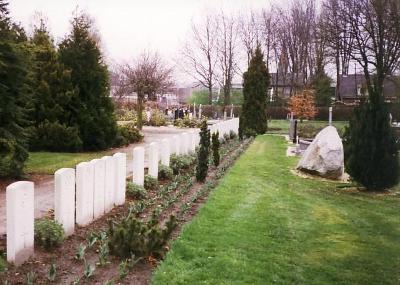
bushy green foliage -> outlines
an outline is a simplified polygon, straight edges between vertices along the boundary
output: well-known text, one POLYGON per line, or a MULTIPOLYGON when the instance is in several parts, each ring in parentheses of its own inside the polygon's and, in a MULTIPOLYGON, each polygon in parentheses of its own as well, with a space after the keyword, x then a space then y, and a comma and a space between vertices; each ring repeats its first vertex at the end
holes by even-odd
POLYGON ((200 126, 202 121, 194 118, 190 119, 189 116, 184 116, 184 117, 182 120, 181 118, 174 120, 174 126, 181 128, 187 127, 190 128, 196 128, 200 126))
POLYGON ((203 120, 200 133, 200 147, 198 153, 196 172, 196 177, 197 181, 202 182, 204 182, 207 175, 208 169, 208 164, 210 148, 210 131, 208 130, 207 121, 203 120))
POLYGON ((174 176, 175 175, 177 175, 183 170, 189 169, 191 165, 195 162, 195 157, 191 155, 180 155, 172 154, 170 158, 170 167, 172 168, 174 176))
POLYGON ((126 195, 130 198, 139 199, 143 199, 145 198, 147 194, 146 189, 142 186, 134 183, 128 182, 127 184, 126 195))
POLYGON ((0 7, 0 177, 17 177, 21 176, 25 162, 28 156, 27 149, 27 137, 24 128, 28 125, 27 116, 30 98, 28 86, 29 80, 29 72, 30 58, 27 46, 26 36, 24 30, 10 20, 6 1, 0 0, 0 7))
POLYGON ((154 190, 158 188, 159 184, 157 179, 149 175, 145 175, 144 178, 144 188, 147 190, 154 190))
POLYGON ((158 180, 171 180, 173 177, 173 172, 172 168, 161 164, 158 169, 158 180))
POLYGON ((335 94, 334 93, 334 89, 331 88, 331 79, 323 72, 321 72, 316 74, 312 82, 315 93, 316 105, 319 106, 330 106, 332 99, 332 98, 335 94))
POLYGON ((161 110, 157 109, 152 109, 151 112, 150 119, 149 119, 147 124, 151 126, 165 126, 166 124, 166 118, 164 114, 161 110))
POLYGON ((81 150, 82 146, 82 142, 75 119, 78 115, 74 103, 78 98, 77 90, 73 87, 71 79, 71 72, 60 63, 59 56, 47 29, 42 20, 39 27, 35 27, 33 37, 31 41, 33 53, 33 78, 31 86, 33 95, 32 102, 32 109, 30 116, 33 125, 32 130, 33 132, 29 147, 33 150, 41 150, 73 152, 81 150))
POLYGON ((242 112, 240 116, 239 136, 242 138, 252 136, 255 134, 264 134, 267 129, 267 116, 266 112, 267 98, 267 93, 269 85, 269 76, 268 69, 263 59, 263 55, 260 46, 258 46, 255 51, 250 62, 248 69, 243 75, 243 89, 244 101, 242 107, 242 112))
POLYGON ((56 121, 57 122, 50 122, 46 120, 41 123, 35 128, 31 138, 30 148, 35 151, 39 151, 44 150, 57 152, 76 152, 82 150, 82 142, 79 136, 79 130, 75 127, 69 127, 56 121))
POLYGON ((140 132, 135 126, 133 123, 129 123, 119 126, 118 125, 118 130, 116 139, 115 140, 115 146, 119 146, 128 145, 132 143, 134 143, 142 141, 144 137, 140 132))
POLYGON ((217 132, 212 134, 212 144, 213 158, 213 162, 215 166, 218 166, 220 162, 220 155, 219 151, 220 147, 219 134, 219 132, 217 132))
POLYGON ((232 130, 230 130, 229 135, 230 139, 232 140, 237 138, 237 134, 232 130))
POLYGON ((128 258, 133 254, 138 257, 145 257, 151 255, 157 257, 162 256, 164 246, 173 230, 176 226, 176 218, 172 215, 167 222, 164 229, 161 229, 158 225, 157 216, 153 214, 151 220, 147 223, 130 216, 126 217, 120 223, 111 222, 109 229, 109 246, 111 254, 124 258, 128 258))
POLYGON ((114 109, 113 104, 109 95, 109 81, 107 67, 99 47, 98 41, 91 31, 93 27, 92 21, 85 14, 81 14, 74 17, 72 21, 72 31, 61 43, 59 47, 59 51, 61 63, 66 67, 71 70, 71 79, 72 83, 77 89, 79 96, 71 103, 77 114, 73 122, 77 124, 82 142, 84 150, 93 150, 104 149, 114 145, 117 132, 117 127, 115 118, 113 113, 114 109))
POLYGON ((36 243, 44 247, 45 249, 50 250, 58 246, 62 243, 65 238, 64 230, 61 224, 56 221, 48 219, 41 219, 35 221, 34 227, 34 231, 35 239, 36 243))
POLYGON ((349 127, 346 129, 344 138, 345 158, 345 162, 346 170, 352 178, 370 190, 382 190, 398 183, 399 179, 399 164, 398 149, 394 132, 389 123, 389 115, 387 106, 380 94, 370 94, 368 102, 362 103, 359 107, 354 110, 354 117, 350 120, 349 127))

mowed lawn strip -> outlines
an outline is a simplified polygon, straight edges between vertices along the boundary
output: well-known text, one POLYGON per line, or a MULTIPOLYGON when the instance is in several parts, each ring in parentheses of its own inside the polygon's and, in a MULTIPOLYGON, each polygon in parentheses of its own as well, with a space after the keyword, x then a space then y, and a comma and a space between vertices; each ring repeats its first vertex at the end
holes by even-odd
POLYGON ((78 163, 91 160, 96 158, 100 158, 111 153, 111 151, 100 151, 98 152, 91 152, 71 153, 49 152, 30 152, 29 157, 26 164, 26 173, 33 174, 54 174, 54 172, 61 168, 74 168, 78 163))
POLYGON ((289 172, 296 166, 297 158, 289 158, 285 157, 286 143, 283 138, 275 136, 259 136, 246 152, 231 169, 191 223, 185 227, 181 236, 173 245, 165 260, 158 268, 153 277, 152 285, 172 284, 400 284, 400 195, 381 195, 354 193, 336 187, 338 183, 322 182, 298 177, 289 172))

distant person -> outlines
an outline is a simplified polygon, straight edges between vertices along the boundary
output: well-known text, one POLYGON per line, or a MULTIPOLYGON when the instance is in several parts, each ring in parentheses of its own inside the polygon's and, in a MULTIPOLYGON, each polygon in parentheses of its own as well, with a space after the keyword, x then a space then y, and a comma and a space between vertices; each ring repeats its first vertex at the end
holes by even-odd
POLYGON ((184 118, 184 111, 181 107, 179 110, 179 118, 182 119, 184 118))

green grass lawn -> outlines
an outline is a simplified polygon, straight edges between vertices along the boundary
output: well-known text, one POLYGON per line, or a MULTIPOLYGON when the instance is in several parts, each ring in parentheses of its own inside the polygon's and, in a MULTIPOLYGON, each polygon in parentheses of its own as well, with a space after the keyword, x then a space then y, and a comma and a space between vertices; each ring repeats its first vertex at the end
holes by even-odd
MULTIPOLYGON (((328 125, 328 121, 316 121, 310 120, 312 121, 304 121, 302 122, 298 121, 299 130, 305 133, 309 134, 314 135, 323 128, 328 125)), ((289 120, 269 120, 268 123, 268 129, 267 133, 280 134, 288 134, 289 130, 289 120)), ((346 121, 333 121, 333 125, 338 129, 339 134, 343 134, 345 127, 349 123, 346 121)))
POLYGON ((111 152, 107 151, 101 151, 99 152, 70 153, 48 152, 30 152, 28 160, 26 164, 26 173, 31 174, 53 174, 57 170, 64 167, 73 167, 77 164, 84 161, 88 161, 95 158, 99 158, 111 152))
POLYGON ((185 227, 181 236, 174 243, 164 262, 157 269, 153 277, 152 284, 342 284, 400 284, 400 195, 380 195, 347 191, 342 188, 337 188, 338 183, 317 181, 294 176, 290 171, 296 164, 298 158, 289 158, 285 157, 286 143, 281 137, 267 135, 258 137, 246 152, 230 170, 190 224, 185 227))

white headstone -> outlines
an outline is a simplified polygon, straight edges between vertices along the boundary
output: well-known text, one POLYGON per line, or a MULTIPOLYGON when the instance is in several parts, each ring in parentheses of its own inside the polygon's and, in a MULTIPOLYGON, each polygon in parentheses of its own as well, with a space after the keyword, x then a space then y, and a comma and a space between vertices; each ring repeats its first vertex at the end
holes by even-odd
POLYGON ((158 147, 159 149, 159 144, 156 142, 152 142, 149 146, 149 163, 148 174, 153 177, 157 179, 158 177, 158 165, 159 159, 158 154, 159 152, 158 147))
POLYGON ((122 205, 125 203, 126 181, 126 154, 124 153, 117 153, 113 155, 116 165, 116 177, 115 198, 115 204, 118 205, 122 205))
POLYGON ((132 182, 138 185, 144 186, 144 157, 145 151, 143 147, 135 147, 133 150, 133 178, 132 182))
POLYGON ((177 155, 181 154, 180 153, 180 151, 181 145, 180 136, 176 135, 175 134, 172 138, 170 146, 171 146, 171 152, 177 155))
POLYGON ((198 114, 200 120, 202 117, 202 104, 200 104, 199 107, 199 116, 198 114))
POLYGON ((333 125, 332 124, 332 111, 333 111, 332 107, 329 107, 329 126, 333 125))
POLYGON ((234 108, 232 103, 230 113, 230 117, 233 118, 234 117, 233 112, 233 110, 234 108))
POLYGON ((100 217, 104 214, 105 210, 105 206, 104 202, 105 198, 105 174, 106 176, 105 167, 105 160, 101 159, 95 159, 90 162, 93 164, 94 170, 94 196, 93 200, 94 206, 93 212, 94 210, 94 219, 96 219, 100 217))
POLYGON ((169 166, 170 160, 170 141, 167 139, 163 139, 161 142, 160 152, 161 156, 161 164, 166 165, 164 166, 169 166))
POLYGON ((181 145, 180 150, 180 154, 186 154, 188 153, 189 141, 189 137, 188 133, 185 132, 181 134, 181 138, 180 143, 181 145))
POLYGON ((7 236, 7 261, 18 266, 25 262, 34 253, 34 182, 20 181, 12 184, 6 188, 7 236))
POLYGON ((58 222, 62 225, 65 232, 66 236, 68 236, 74 233, 75 223, 75 169, 69 168, 63 168, 56 171, 54 175, 55 187, 55 199, 54 203, 55 207, 54 209, 55 219, 58 222))
POLYGON ((104 205, 104 209, 105 213, 107 213, 113 209, 115 199, 114 194, 116 183, 115 184, 116 176, 116 172, 115 168, 116 164, 114 158, 110 156, 106 156, 102 158, 105 162, 105 188, 104 205))
POLYGON ((94 178, 94 168, 92 163, 83 162, 76 165, 76 223, 81 226, 84 226, 90 223, 93 219, 93 208, 94 178))

